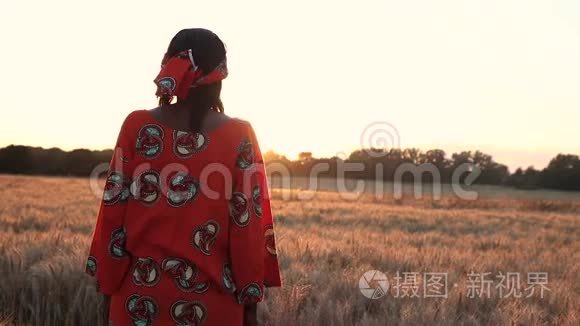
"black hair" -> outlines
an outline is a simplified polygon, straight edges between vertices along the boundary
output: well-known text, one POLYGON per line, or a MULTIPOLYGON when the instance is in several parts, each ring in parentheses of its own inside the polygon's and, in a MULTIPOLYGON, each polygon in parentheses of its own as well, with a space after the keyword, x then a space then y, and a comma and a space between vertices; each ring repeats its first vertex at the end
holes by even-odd
MULTIPOLYGON (((211 72, 226 58, 226 52, 225 45, 216 34, 206 29, 200 28, 193 28, 191 29, 184 29, 180 31, 174 36, 169 45, 166 54, 167 58, 173 56, 180 52, 191 49, 195 63, 204 74, 211 72)), ((220 97, 221 89, 221 81, 214 83, 191 88, 186 99, 179 99, 179 102, 183 102, 187 107, 191 109, 190 128, 194 131, 199 131, 202 123, 209 110, 213 110, 224 113, 224 107, 220 97)), ((170 105, 169 101, 160 99, 160 105, 170 105)))

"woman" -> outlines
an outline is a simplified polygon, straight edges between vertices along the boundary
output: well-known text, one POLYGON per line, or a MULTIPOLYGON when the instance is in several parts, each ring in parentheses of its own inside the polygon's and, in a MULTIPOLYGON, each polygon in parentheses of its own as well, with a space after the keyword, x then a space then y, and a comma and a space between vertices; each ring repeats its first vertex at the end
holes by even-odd
POLYGON ((130 113, 123 123, 112 158, 88 259, 86 272, 96 277, 98 290, 105 295, 109 324, 118 325, 239 325, 256 323, 256 304, 263 299, 264 287, 281 286, 274 237, 273 222, 262 156, 253 129, 247 121, 226 117, 220 97, 221 82, 227 75, 225 46, 215 34, 205 29, 188 29, 181 31, 173 38, 163 59, 161 71, 155 80, 160 106, 151 110, 141 110, 130 113))

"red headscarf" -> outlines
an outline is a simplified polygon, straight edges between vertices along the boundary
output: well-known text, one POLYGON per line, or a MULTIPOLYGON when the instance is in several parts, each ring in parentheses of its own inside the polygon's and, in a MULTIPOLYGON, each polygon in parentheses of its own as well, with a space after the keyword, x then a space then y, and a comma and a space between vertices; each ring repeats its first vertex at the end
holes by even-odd
POLYGON ((207 73, 201 70, 195 63, 191 49, 181 52, 171 57, 166 57, 163 59, 160 72, 154 81, 157 86, 156 95, 162 99, 170 103, 174 95, 184 100, 187 96, 190 88, 201 85, 215 83, 227 77, 228 72, 225 58, 214 70, 207 73))

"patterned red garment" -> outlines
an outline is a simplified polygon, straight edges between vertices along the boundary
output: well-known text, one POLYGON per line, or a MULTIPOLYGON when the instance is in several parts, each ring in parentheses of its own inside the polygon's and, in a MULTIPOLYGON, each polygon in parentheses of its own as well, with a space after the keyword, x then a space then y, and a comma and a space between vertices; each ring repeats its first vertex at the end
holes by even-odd
POLYGON ((110 322, 114 325, 243 325, 243 304, 258 302, 263 299, 264 287, 276 287, 281 285, 275 242, 273 221, 264 166, 255 133, 248 122, 233 118, 209 133, 178 132, 161 124, 146 110, 131 112, 123 123, 114 152, 100 207, 86 268, 87 273, 95 277, 99 291, 111 296, 110 322))

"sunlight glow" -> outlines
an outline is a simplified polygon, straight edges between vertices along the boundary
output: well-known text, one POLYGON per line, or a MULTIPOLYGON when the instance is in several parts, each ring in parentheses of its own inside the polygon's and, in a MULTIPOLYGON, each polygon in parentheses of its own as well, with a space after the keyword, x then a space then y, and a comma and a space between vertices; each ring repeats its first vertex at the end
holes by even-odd
POLYGON ((388 121, 398 129, 402 147, 441 148, 448 152, 480 149, 511 168, 532 165, 542 169, 557 152, 580 153, 580 60, 580 3, 576 1, 487 0, 483 1, 303 1, 280 2, 254 1, 174 1, 170 7, 166 3, 139 1, 113 1, 85 2, 56 0, 4 2, 0 5, 0 33, 4 49, 0 53, 2 116, 0 124, 0 146, 15 144, 47 147, 103 149, 112 147, 123 118, 132 110, 156 106, 153 81, 169 40, 180 28, 205 27, 216 32, 227 44, 230 75, 224 82, 223 98, 227 113, 251 121, 259 136, 263 150, 273 149, 292 158, 302 151, 311 151, 316 156, 332 156, 358 148, 360 136, 366 126, 375 121, 388 121))

